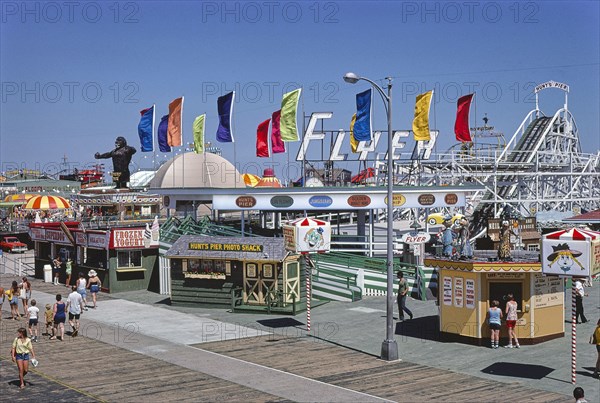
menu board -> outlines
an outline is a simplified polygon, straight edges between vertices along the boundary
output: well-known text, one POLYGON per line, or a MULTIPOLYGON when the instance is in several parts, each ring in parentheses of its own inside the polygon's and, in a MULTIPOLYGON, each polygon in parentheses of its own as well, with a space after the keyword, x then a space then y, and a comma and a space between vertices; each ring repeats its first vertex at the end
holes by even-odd
POLYGON ((465 304, 466 308, 470 309, 474 309, 475 307, 475 280, 471 279, 466 279, 465 282, 465 304))
POLYGON ((534 295, 533 302, 535 307, 538 308, 560 305, 563 303, 563 282, 564 280, 555 276, 542 276, 542 274, 536 274, 533 279, 534 283, 534 295))
POLYGON ((463 292, 463 278, 461 277, 455 277, 454 280, 454 306, 457 307, 462 308, 463 306, 464 295, 463 292))
POLYGON ((443 304, 446 305, 452 305, 452 278, 450 277, 444 277, 443 282, 443 304))

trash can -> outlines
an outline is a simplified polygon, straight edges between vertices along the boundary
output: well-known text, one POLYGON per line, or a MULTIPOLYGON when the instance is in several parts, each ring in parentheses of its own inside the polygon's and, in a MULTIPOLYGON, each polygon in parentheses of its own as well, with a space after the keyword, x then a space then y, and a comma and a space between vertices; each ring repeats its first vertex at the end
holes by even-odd
POLYGON ((44 273, 44 282, 50 283, 53 281, 52 276, 52 269, 51 265, 47 264, 45 264, 43 269, 44 273))

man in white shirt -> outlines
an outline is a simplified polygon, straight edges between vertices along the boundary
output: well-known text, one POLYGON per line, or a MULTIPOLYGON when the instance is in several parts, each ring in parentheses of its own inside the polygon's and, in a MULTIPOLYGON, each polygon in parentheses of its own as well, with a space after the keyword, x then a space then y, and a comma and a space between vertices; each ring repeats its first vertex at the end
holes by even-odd
POLYGON ((582 300, 585 295, 584 287, 580 279, 576 279, 575 283, 576 299, 576 320, 579 324, 579 317, 581 317, 581 323, 586 323, 587 320, 584 314, 584 309, 583 305, 582 300))
POLYGON ((72 329, 72 337, 77 336, 79 327, 79 321, 81 313, 84 307, 83 299, 80 293, 77 292, 77 286, 72 286, 72 292, 68 295, 67 307, 69 314, 69 323, 72 329))

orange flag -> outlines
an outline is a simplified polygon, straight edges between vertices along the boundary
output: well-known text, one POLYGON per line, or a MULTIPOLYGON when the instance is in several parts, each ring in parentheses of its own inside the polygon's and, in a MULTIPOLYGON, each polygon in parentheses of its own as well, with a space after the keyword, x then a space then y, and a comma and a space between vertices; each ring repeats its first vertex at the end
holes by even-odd
POLYGON ((174 100, 169 104, 169 109, 168 130, 167 137, 168 145, 172 147, 182 145, 182 128, 181 123, 182 119, 183 105, 184 98, 182 97, 174 100))

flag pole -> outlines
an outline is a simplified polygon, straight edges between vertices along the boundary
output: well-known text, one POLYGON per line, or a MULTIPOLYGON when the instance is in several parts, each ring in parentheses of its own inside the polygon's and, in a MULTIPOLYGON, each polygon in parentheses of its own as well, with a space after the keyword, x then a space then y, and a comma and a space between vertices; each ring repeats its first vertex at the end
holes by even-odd
POLYGON ((183 146, 182 157, 182 188, 185 188, 185 158, 186 148, 183 138, 183 114, 184 100, 184 96, 182 95, 181 99, 180 120, 180 125, 179 130, 180 128, 181 145, 183 146))
POLYGON ((157 105, 153 104, 153 111, 152 130, 152 149, 153 155, 152 164, 152 168, 155 172, 156 168, 156 154, 155 150, 156 150, 154 139, 155 118, 156 110, 156 106, 157 105))

